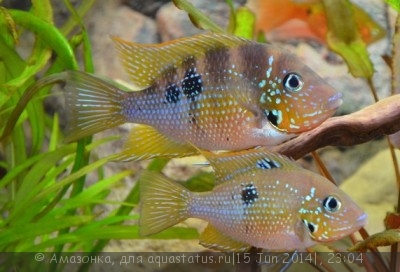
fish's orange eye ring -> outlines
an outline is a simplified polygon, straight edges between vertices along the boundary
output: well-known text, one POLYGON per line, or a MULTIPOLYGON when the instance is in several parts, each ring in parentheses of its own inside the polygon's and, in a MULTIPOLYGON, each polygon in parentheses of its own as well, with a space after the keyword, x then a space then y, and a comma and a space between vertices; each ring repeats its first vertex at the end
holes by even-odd
POLYGON ((327 212, 332 213, 336 212, 340 209, 341 205, 341 201, 339 200, 337 196, 333 195, 328 195, 323 201, 323 207, 327 212))
POLYGON ((303 81, 301 76, 298 74, 294 72, 288 72, 283 79, 283 85, 285 89, 291 92, 299 92, 302 88, 304 84, 304 81, 303 81))

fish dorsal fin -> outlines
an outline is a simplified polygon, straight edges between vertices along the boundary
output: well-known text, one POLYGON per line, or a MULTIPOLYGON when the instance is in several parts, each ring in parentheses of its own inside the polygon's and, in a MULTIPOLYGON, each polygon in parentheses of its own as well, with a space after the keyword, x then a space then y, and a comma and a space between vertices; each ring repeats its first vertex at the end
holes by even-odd
POLYGON ((156 157, 164 157, 171 158, 188 156, 198 154, 198 151, 191 145, 180 142, 173 141, 166 136, 158 132, 157 130, 150 126, 144 125, 135 125, 135 127, 131 130, 127 139, 123 146, 123 150, 112 159, 117 160, 127 161, 132 160, 141 160, 150 159, 156 157))
POLYGON ((124 67, 130 76, 133 83, 139 87, 147 87, 151 85, 155 79, 165 71, 173 67, 177 68, 181 66, 184 61, 191 57, 199 57, 205 54, 212 49, 231 47, 246 43, 252 42, 232 35, 217 33, 205 33, 159 44, 141 44, 125 41, 117 37, 113 37, 117 51, 124 67))
POLYGON ((208 224, 204 231, 200 236, 199 241, 201 245, 207 248, 224 252, 243 252, 248 251, 251 247, 250 245, 234 240, 228 236, 222 233, 210 224, 208 224))
POLYGON ((280 154, 269 151, 265 148, 260 148, 256 149, 251 149, 238 152, 230 152, 216 153, 205 151, 200 151, 203 156, 209 161, 215 172, 216 178, 216 183, 219 184, 231 179, 235 176, 250 171, 265 171, 265 173, 278 169, 283 170, 292 170, 300 167, 295 161, 280 154))

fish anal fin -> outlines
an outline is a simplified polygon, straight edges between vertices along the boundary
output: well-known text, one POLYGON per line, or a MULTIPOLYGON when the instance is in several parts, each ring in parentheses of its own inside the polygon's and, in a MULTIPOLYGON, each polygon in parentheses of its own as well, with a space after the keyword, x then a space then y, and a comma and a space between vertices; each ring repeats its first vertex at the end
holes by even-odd
POLYGON ((176 68, 180 66, 189 56, 197 58, 203 55, 208 51, 212 49, 224 47, 232 47, 240 44, 252 42, 232 35, 217 33, 206 33, 158 44, 139 44, 125 41, 117 37, 112 37, 123 65, 133 82, 140 87, 147 87, 151 85, 155 79, 168 69, 172 67, 176 68))
POLYGON ((198 154, 198 151, 194 147, 189 144, 177 142, 170 139, 156 130, 155 128, 145 125, 136 125, 130 132, 128 137, 124 144, 122 151, 113 158, 115 160, 127 161, 132 160, 140 160, 149 159, 157 157, 161 157, 172 158, 188 156, 198 154))
POLYGON ((284 170, 292 170, 301 167, 291 159, 277 153, 268 150, 264 147, 256 149, 250 149, 237 152, 223 152, 217 153, 206 151, 199 151, 210 163, 215 172, 216 178, 216 182, 219 184, 231 179, 237 175, 250 172, 249 171, 272 171, 277 169, 284 170))
POLYGON ((200 236, 200 244, 207 248, 224 252, 244 252, 248 251, 251 247, 250 245, 237 241, 222 233, 209 223, 200 236))

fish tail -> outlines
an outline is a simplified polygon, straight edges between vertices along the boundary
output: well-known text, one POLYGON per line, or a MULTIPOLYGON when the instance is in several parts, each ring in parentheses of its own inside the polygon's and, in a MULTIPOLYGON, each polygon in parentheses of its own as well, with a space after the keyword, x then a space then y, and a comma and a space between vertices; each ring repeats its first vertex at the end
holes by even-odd
POLYGON ((140 178, 140 195, 141 201, 139 227, 139 235, 144 236, 154 234, 166 229, 188 218, 188 206, 190 202, 192 193, 183 186, 168 179, 164 175, 149 171, 144 171, 140 178))
POLYGON ((78 71, 68 71, 66 77, 65 96, 65 100, 67 115, 67 125, 65 133, 66 135, 65 141, 70 142, 122 124, 126 122, 126 118, 123 113, 123 103, 126 92, 101 79, 86 73, 78 71))

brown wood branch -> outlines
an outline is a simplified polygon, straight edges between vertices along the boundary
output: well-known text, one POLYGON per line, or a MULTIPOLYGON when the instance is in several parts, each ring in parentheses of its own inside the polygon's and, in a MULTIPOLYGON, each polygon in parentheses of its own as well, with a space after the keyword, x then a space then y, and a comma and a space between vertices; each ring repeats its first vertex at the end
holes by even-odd
POLYGON ((273 150, 288 156, 297 159, 319 148, 326 146, 348 146, 360 144, 381 136, 392 134, 400 130, 400 94, 383 99, 363 109, 348 115, 330 118, 313 130, 302 134, 298 137, 293 139, 278 146, 273 150))

